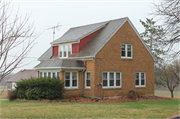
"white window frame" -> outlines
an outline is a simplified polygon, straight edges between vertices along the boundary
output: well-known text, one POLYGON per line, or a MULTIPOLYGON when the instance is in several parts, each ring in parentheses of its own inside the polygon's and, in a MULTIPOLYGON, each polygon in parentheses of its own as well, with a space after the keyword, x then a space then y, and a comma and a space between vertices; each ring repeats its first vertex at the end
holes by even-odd
POLYGON ((90 90, 91 86, 91 72, 90 71, 86 71, 85 74, 85 88, 89 88, 90 90), (90 86, 87 86, 86 82, 87 80, 87 73, 90 73, 90 86))
POLYGON ((69 56, 68 52, 68 45, 70 47, 71 53, 72 55, 72 44, 70 43, 66 44, 60 44, 59 46, 59 50, 58 54, 59 58, 68 58, 69 57, 68 54, 69 56), (66 54, 66 57, 64 57, 64 47, 67 47, 66 52, 65 50, 66 54), (60 57, 61 46, 62 48, 63 46, 62 51, 62 57, 60 57))
POLYGON ((121 72, 107 71, 109 72, 105 71, 102 73, 102 83, 103 85, 103 73, 107 73, 107 86, 103 86, 102 84, 103 89, 104 88, 121 88, 122 86, 122 80, 121 76, 122 78, 122 73, 121 72), (114 86, 110 86, 110 73, 114 73, 114 86), (116 73, 120 73, 120 86, 116 86, 116 73))
MULTIPOLYGON (((50 77, 53 78, 53 71, 55 74, 56 79, 57 77, 57 72, 59 72, 60 75, 60 73, 60 71, 58 70, 42 70, 40 71, 39 72, 39 76, 40 78, 40 73, 42 73, 42 77, 44 77, 44 73, 46 73, 46 77, 48 77, 48 73, 50 72, 51 73, 50 77)), ((59 74, 59 78, 60 76, 59 74)))
POLYGON ((124 59, 122 58, 128 59, 132 59, 133 55, 132 48, 133 50, 132 44, 128 44, 122 43, 121 46, 121 58, 124 59), (126 46, 130 45, 131 47, 131 57, 128 57, 128 47, 126 46), (125 56, 122 56, 122 45, 125 45, 125 56))
POLYGON ((146 87, 146 72, 135 72, 135 87, 146 87), (144 85, 141 85, 141 73, 144 73, 144 85), (136 85, 136 73, 140 74, 139 75, 139 85, 136 85))
POLYGON ((67 71, 65 72, 64 73, 64 85, 65 89, 78 89, 78 72, 76 71, 67 71), (66 72, 70 73, 70 87, 66 87, 65 85, 65 81, 66 79, 65 74, 66 72), (76 72, 77 76, 77 86, 72 86, 72 73, 75 72, 76 72))

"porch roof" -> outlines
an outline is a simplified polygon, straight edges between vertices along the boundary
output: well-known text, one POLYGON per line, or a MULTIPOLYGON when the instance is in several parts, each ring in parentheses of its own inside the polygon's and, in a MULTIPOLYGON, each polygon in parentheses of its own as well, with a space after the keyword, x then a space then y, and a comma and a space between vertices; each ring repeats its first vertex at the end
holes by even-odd
POLYGON ((41 62, 41 63, 34 67, 34 69, 85 69, 85 66, 83 62, 82 61, 72 60, 62 59, 64 60, 60 59, 54 59, 50 60, 46 60, 41 62))

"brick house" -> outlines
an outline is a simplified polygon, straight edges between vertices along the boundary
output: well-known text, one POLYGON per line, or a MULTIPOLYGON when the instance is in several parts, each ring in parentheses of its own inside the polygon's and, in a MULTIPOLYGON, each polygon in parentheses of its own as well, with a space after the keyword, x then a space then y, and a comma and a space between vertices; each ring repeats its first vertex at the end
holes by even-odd
POLYGON ((49 49, 38 59, 41 63, 34 67, 39 72, 39 76, 46 77, 46 76, 57 77, 64 81, 65 89, 65 98, 73 96, 103 97, 120 96, 124 93, 126 93, 131 90, 147 94, 154 94, 154 57, 150 51, 141 38, 139 34, 129 19, 128 17, 124 18, 98 23, 77 27, 72 28, 67 31, 63 36, 56 40, 50 43, 51 45, 49 49))

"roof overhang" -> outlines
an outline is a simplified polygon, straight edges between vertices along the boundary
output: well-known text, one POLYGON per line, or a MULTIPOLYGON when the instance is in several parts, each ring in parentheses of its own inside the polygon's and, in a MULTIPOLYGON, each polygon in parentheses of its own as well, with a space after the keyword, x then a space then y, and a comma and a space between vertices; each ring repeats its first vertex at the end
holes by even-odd
POLYGON ((38 67, 33 69, 40 70, 62 70, 66 69, 75 70, 83 70, 87 68, 81 67, 38 67))
POLYGON ((72 41, 67 41, 55 42, 51 42, 50 45, 53 46, 60 45, 60 44, 73 43, 79 43, 79 40, 70 40, 72 41))

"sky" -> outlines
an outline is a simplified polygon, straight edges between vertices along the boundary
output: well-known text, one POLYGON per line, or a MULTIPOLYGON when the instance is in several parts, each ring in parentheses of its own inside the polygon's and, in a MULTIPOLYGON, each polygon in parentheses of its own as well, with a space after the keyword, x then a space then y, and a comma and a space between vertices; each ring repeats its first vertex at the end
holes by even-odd
POLYGON ((26 60, 27 65, 16 69, 12 72, 15 73, 23 69, 33 69, 36 65, 40 63, 37 59, 50 47, 50 44, 53 40, 53 29, 46 30, 58 24, 63 25, 55 30, 55 39, 61 37, 66 31, 72 27, 80 26, 95 23, 116 19, 125 17, 129 17, 129 18, 134 25, 140 34, 144 29, 140 22, 139 23, 140 19, 144 21, 148 18, 152 18, 155 17, 149 14, 153 12, 153 3, 160 2, 157 0, 113 0, 109 1, 105 0, 94 0, 90 1, 86 0, 80 1, 73 0, 60 1, 62 0, 57 1, 33 0, 12 0, 13 11, 19 10, 19 14, 25 15, 28 14, 30 15, 29 23, 35 22, 33 23, 36 28, 36 33, 42 33, 36 40, 36 44, 31 51, 28 56, 26 60))

